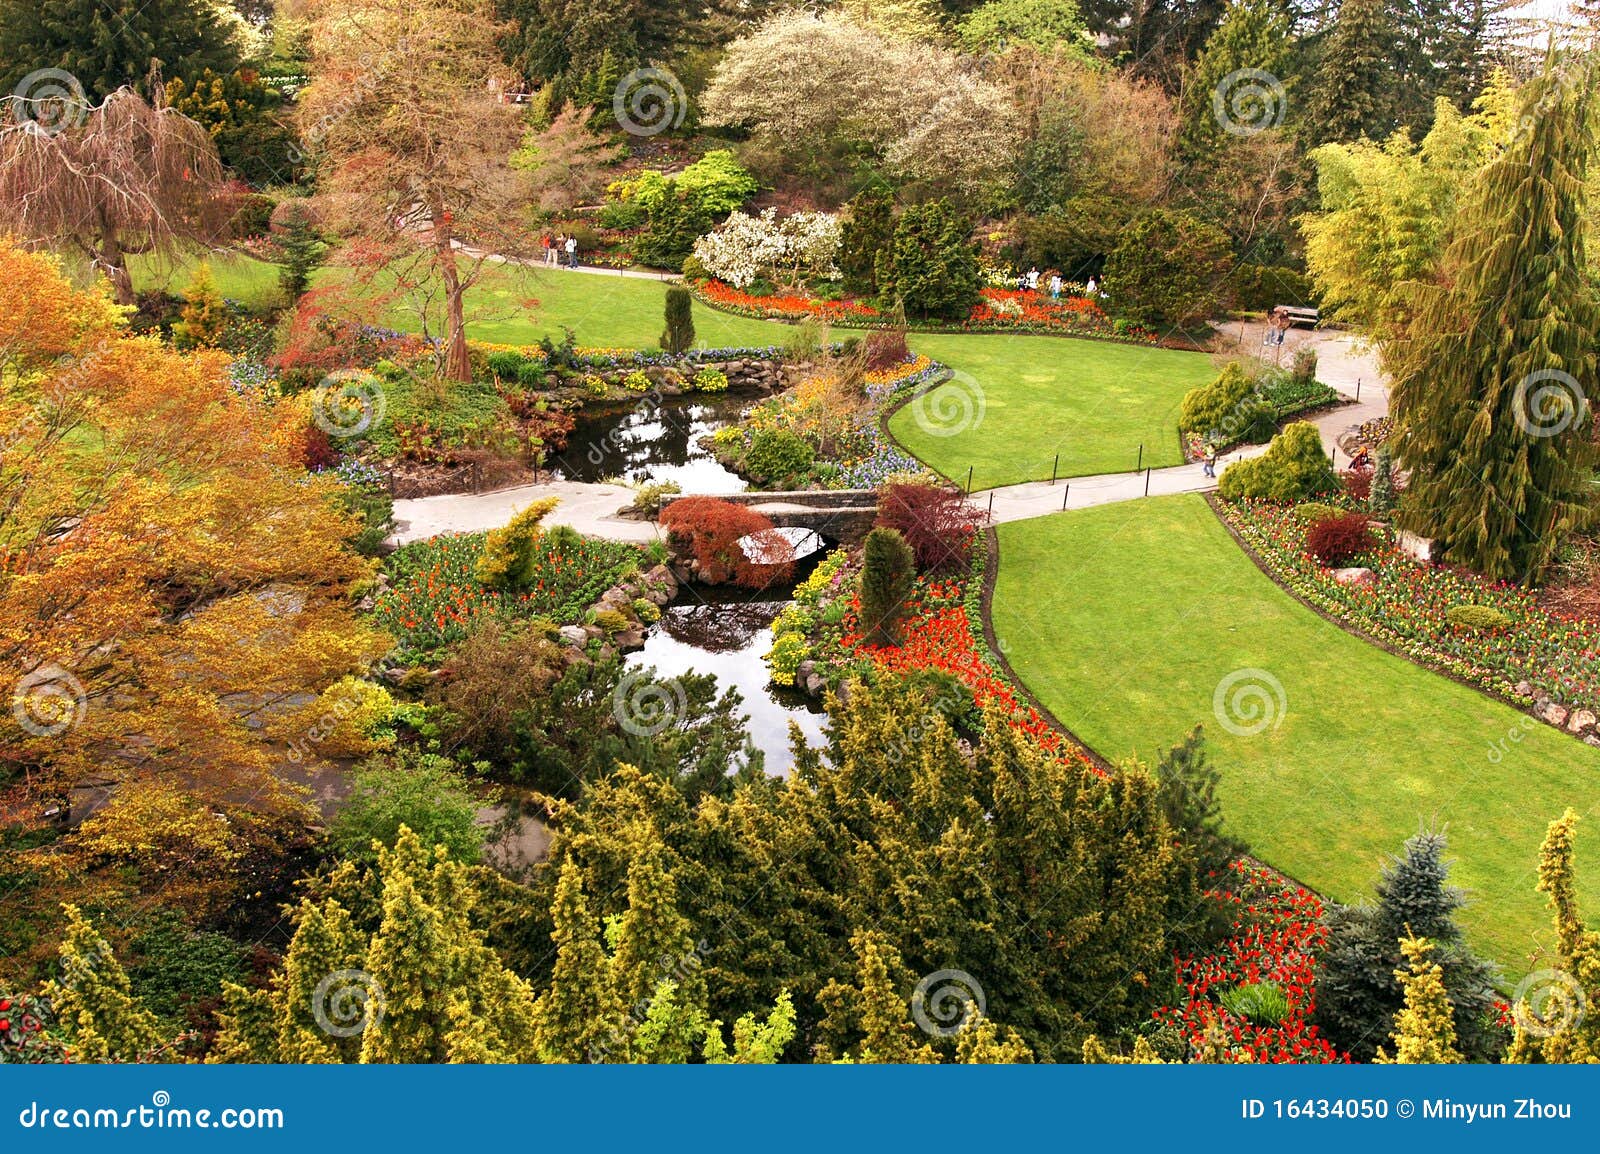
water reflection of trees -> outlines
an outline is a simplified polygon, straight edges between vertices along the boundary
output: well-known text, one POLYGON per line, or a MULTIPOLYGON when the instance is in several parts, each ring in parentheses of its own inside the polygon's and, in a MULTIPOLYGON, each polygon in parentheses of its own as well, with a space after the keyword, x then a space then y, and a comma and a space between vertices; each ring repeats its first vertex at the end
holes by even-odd
POLYGON ((710 652, 736 652, 748 647, 759 632, 769 626, 786 602, 779 601, 720 601, 688 605, 674 605, 664 612, 660 627, 677 642, 710 652))

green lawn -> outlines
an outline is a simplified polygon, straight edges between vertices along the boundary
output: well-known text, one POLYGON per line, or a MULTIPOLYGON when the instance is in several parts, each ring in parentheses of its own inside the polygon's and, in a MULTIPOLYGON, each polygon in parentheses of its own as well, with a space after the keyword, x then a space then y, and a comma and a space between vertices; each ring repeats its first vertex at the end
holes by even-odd
MULTIPOLYGON (((214 281, 223 297, 240 301, 253 308, 269 307, 281 301, 278 267, 243 254, 225 253, 212 255, 209 259, 214 281)), ((129 267, 137 290, 144 291, 160 288, 182 296, 190 281, 199 258, 181 257, 173 261, 153 256, 134 255, 129 257, 129 267)))
POLYGON ((1552 939, 1545 901, 1534 889, 1538 850, 1548 822, 1570 805, 1587 816, 1580 845, 1583 900, 1592 919, 1600 914, 1600 752, 1346 633, 1291 599, 1254 566, 1199 497, 1188 495, 1109 505, 1000 526, 1000 571, 994 606, 994 627, 1019 675, 1063 723, 1104 756, 1154 758, 1195 723, 1204 723, 1213 759, 1224 771, 1220 792, 1227 821, 1259 857, 1336 900, 1367 897, 1381 860, 1424 822, 1447 823, 1457 882, 1473 897, 1464 919, 1477 946, 1502 964, 1513 985, 1526 971, 1532 945, 1552 939), (1214 714, 1214 696, 1222 679, 1243 668, 1264 671, 1282 685, 1281 724, 1250 737, 1229 733, 1214 714))
POLYGON ((1060 476, 1076 476, 1135 470, 1143 444, 1143 465, 1158 467, 1182 464, 1175 421, 1184 393, 1216 376, 1214 368, 1203 354, 1080 339, 996 334, 913 336, 913 348, 969 375, 981 390, 982 406, 971 406, 972 386, 958 378, 899 411, 890 422, 890 431, 908 451, 949 477, 965 483, 970 466, 975 490, 1050 477, 1055 454, 1061 454, 1060 476), (977 416, 955 432, 968 411, 977 416))

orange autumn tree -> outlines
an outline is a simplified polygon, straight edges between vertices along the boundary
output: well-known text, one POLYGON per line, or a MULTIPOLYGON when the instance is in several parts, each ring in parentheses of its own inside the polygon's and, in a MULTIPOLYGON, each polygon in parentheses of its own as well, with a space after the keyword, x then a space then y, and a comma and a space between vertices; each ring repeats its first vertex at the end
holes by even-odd
POLYGON ((120 309, 101 291, 73 289, 52 259, 0 243, 0 407, 0 762, 19 770, 35 797, 58 798, 81 781, 158 781, 200 797, 288 809, 296 801, 273 777, 274 753, 258 735, 288 707, 380 656, 385 644, 352 616, 349 593, 369 567, 341 544, 354 525, 334 504, 332 481, 306 475, 289 424, 303 431, 303 413, 232 390, 219 352, 178 353, 147 337, 127 336, 120 309))

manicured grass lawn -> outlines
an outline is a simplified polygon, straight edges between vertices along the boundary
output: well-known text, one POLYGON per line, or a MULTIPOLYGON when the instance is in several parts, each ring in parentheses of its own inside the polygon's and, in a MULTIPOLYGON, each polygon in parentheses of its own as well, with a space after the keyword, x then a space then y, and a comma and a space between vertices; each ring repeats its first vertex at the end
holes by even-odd
MULTIPOLYGON (((665 285, 658 281, 612 275, 539 269, 515 271, 492 269, 468 295, 469 333, 476 339, 511 344, 530 344, 547 334, 559 339, 563 325, 573 328, 580 346, 657 348, 664 323, 665 285)), ((693 309, 697 340, 711 347, 781 344, 792 331, 787 325, 724 314, 698 305, 693 309)), ((276 266, 241 255, 211 258, 213 273, 224 296, 255 304, 274 302, 279 291, 276 266)), ((192 274, 192 261, 180 262, 180 267, 146 261, 134 263, 135 283, 141 289, 162 286, 181 294, 192 274)), ((387 319, 392 328, 417 329, 416 317, 397 305, 387 319)), ((313 283, 324 284, 343 273, 336 269, 323 269, 313 283)))
POLYGON ((1471 893, 1464 920, 1476 945, 1503 965, 1511 986, 1528 971, 1527 952, 1552 936, 1545 900, 1534 890, 1539 847, 1548 822, 1570 805, 1586 816, 1579 847, 1582 900, 1591 917, 1600 917, 1600 753, 1508 707, 1354 638, 1291 599, 1253 565, 1197 495, 1109 505, 1000 526, 1000 571, 994 606, 994 627, 1019 675, 1064 724, 1108 759, 1136 756, 1151 762, 1195 723, 1203 723, 1214 762, 1221 768, 1224 818, 1259 857, 1328 896, 1347 901, 1368 897, 1380 863, 1423 823, 1447 824, 1457 883, 1471 893), (1229 733, 1212 707, 1219 682, 1238 669, 1263 670, 1283 686, 1281 723, 1251 737, 1229 733))
MULTIPOLYGON (((253 308, 269 307, 281 300, 278 267, 243 254, 212 254, 209 258, 214 281, 223 298, 238 300, 253 308)), ((198 258, 179 258, 173 261, 151 256, 135 255, 128 259, 136 289, 142 291, 161 288, 181 296, 189 285, 198 258)))
POLYGON ((1216 372, 1203 354, 1079 339, 998 334, 912 336, 913 348, 970 375, 982 391, 981 419, 951 434, 972 387, 957 379, 899 411, 890 421, 890 431, 908 451, 949 477, 964 483, 971 466, 974 490, 1050 477, 1054 456, 1060 452, 1062 477, 1135 470, 1143 443, 1143 464, 1157 468, 1183 463, 1175 422, 1184 393, 1214 377, 1216 372))

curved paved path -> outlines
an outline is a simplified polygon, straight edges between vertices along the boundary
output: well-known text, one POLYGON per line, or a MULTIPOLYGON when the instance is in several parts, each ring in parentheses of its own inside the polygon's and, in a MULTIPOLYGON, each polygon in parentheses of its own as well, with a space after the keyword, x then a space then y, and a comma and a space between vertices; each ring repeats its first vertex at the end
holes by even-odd
POLYGON ((535 501, 554 495, 560 502, 544 523, 551 525, 568 525, 585 535, 615 540, 647 543, 661 535, 655 523, 617 517, 617 511, 633 502, 635 490, 619 485, 553 481, 479 493, 451 494, 395 501, 396 530, 389 539, 398 546, 448 533, 472 533, 505 526, 513 516, 535 501))
MULTIPOLYGON (((1047 482, 1030 482, 973 493, 971 500, 981 509, 991 509, 994 523, 1028 519, 1071 508, 1084 508, 1113 502, 1214 489, 1217 481, 1204 476, 1203 466, 1197 462, 1174 467, 1137 472, 1105 474, 1071 478, 1053 485, 1047 482)), ((1336 441, 1347 429, 1388 413, 1388 391, 1378 367, 1375 350, 1363 347, 1359 337, 1322 331, 1303 333, 1295 330, 1284 347, 1283 362, 1288 364, 1296 348, 1306 344, 1317 348, 1319 360, 1317 376, 1351 402, 1311 418, 1321 432, 1325 449, 1349 459, 1336 441)), ((1241 447, 1218 460, 1219 474, 1233 463, 1265 452, 1267 445, 1241 447)), ((1262 323, 1245 322, 1244 347, 1251 352, 1260 348, 1262 323)), ((1226 337, 1240 332, 1236 324, 1221 330, 1226 337)))

